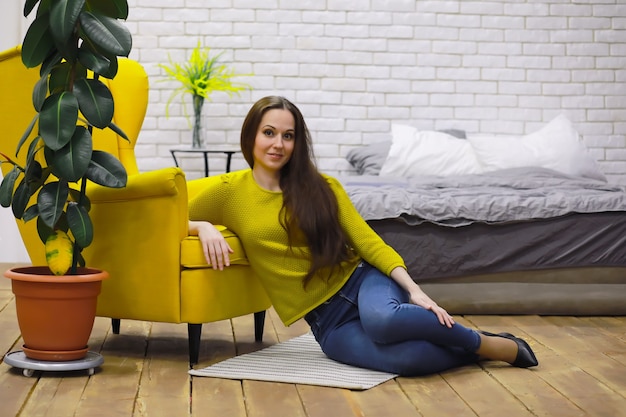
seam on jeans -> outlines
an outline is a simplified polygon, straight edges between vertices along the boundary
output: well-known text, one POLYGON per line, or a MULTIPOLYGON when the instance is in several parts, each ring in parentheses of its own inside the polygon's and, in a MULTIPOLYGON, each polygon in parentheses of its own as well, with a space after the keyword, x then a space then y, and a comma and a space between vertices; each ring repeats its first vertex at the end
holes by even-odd
POLYGON ((349 303, 354 306, 357 306, 357 303, 350 298, 342 292, 341 291, 337 294, 343 299, 349 303))

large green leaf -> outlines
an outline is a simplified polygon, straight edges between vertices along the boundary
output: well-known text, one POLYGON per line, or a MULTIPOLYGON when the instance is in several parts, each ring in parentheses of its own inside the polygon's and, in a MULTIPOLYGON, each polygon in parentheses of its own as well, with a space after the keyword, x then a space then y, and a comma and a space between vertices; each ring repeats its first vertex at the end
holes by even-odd
POLYGON ((117 0, 99 1, 87 0, 87 8, 91 11, 97 12, 104 15, 114 18, 122 19, 126 20, 128 16, 129 11, 128 4, 127 0, 117 0))
POLYGON ((40 68, 40 76, 43 76, 45 74, 50 74, 53 68, 61 63, 63 59, 62 54, 58 51, 54 50, 51 54, 46 57, 42 64, 40 68))
POLYGON ((81 12, 79 20, 83 31, 86 37, 94 44, 106 54, 118 56, 128 56, 132 46, 132 37, 129 31, 124 24, 113 18, 95 13, 85 12, 81 12))
MULTIPOLYGON (((43 169, 40 164, 36 159, 36 155, 44 146, 43 140, 40 136, 36 136, 30 143, 27 150, 27 161, 26 172, 27 176, 30 172, 33 172, 35 167, 40 174, 43 169)), ((29 181, 33 181, 33 179, 29 177, 29 181)))
POLYGON ((26 0, 25 2, 23 14, 24 14, 24 17, 27 17, 32 11, 36 5, 40 0, 26 0))
POLYGON ((53 230, 52 228, 48 226, 42 221, 41 217, 37 217, 37 231, 41 242, 45 244, 46 241, 48 237, 52 234, 53 230))
POLYGON ((38 16, 46 13, 50 14, 51 5, 55 0, 41 0, 39 6, 38 5, 36 16, 38 16))
POLYGON ((35 85, 32 95, 33 106, 37 112, 41 111, 44 102, 48 92, 48 74, 44 74, 35 85))
POLYGON ((40 113, 39 128, 39 132, 47 146, 54 150, 59 150, 70 141, 75 130, 78 117, 79 108, 77 98, 70 92, 56 93, 48 97, 45 101, 40 113))
POLYGON ((41 220, 49 227, 53 228, 61 216, 66 202, 69 191, 68 183, 64 181, 56 181, 45 184, 41 189, 37 197, 37 203, 39 210, 41 220))
POLYGON ((31 160, 27 165, 24 173, 26 182, 28 184, 31 195, 43 184, 42 179, 44 170, 40 163, 35 160, 31 160))
POLYGON ((88 130, 82 126, 77 126, 70 142, 58 151, 53 151, 47 147, 45 153, 47 162, 52 168, 53 174, 60 178, 63 178, 70 182, 75 182, 82 178, 86 171, 91 159, 92 151, 92 137, 88 130))
POLYGON ((87 34, 82 29, 78 32, 83 41, 79 50, 79 61, 96 73, 109 79, 112 79, 116 76, 118 69, 117 55, 103 49, 91 40, 87 34))
POLYGON ((49 90, 51 94, 60 93, 69 90, 68 86, 69 86, 72 79, 72 66, 68 61, 64 61, 53 68, 50 74, 49 81, 49 90))
POLYGON ((36 114, 31 121, 19 141, 17 146, 15 155, 17 156, 18 155, 21 148, 30 135, 35 125, 35 124, 39 118, 39 114, 36 114))
POLYGON ((99 151, 94 151, 92 155, 92 159, 87 171, 87 178, 95 183, 112 188, 121 188, 126 186, 127 180, 127 174, 125 169, 119 160, 107 152, 99 151))
MULTIPOLYGON (((49 235, 53 233, 53 229, 48 226, 44 223, 40 217, 37 217, 37 230, 39 237, 44 245, 49 235)), ((54 225, 56 230, 61 230, 67 233, 69 231, 69 227, 67 223, 67 217, 64 212, 58 222, 54 225)), ((37 205, 36 204, 27 209, 30 210, 37 205)))
POLYGON ((12 202, 11 207, 15 218, 21 219, 23 215, 31 195, 29 189, 28 185, 24 177, 20 182, 14 193, 12 202))
POLYGON ((27 208, 22 218, 23 222, 27 222, 33 219, 38 218, 39 214, 39 212, 37 204, 34 204, 27 208))
POLYGON ((49 24, 49 14, 45 13, 37 17, 30 26, 24 38, 22 46, 22 61, 27 68, 33 68, 38 66, 51 54, 55 47, 53 39, 50 33, 49 24))
POLYGON ((68 39, 64 42, 60 42, 55 39, 55 47, 58 52, 61 56, 63 60, 70 62, 75 62, 77 57, 78 51, 78 36, 73 35, 68 39))
POLYGON ((112 130, 117 134, 127 141, 130 141, 128 137, 123 130, 113 123, 108 124, 108 128, 112 130))
POLYGON ((20 173, 21 172, 17 166, 14 166, 12 170, 5 176, 0 184, 0 206, 5 207, 9 207, 11 204, 15 183, 20 173))
POLYGON ((109 58, 99 53, 92 51, 87 42, 83 42, 78 52, 78 59, 81 64, 90 69, 95 73, 103 75, 107 78, 113 78, 117 71, 115 65, 115 72, 111 74, 112 62, 109 58))
POLYGON ((49 84, 49 90, 51 94, 58 93, 65 91, 69 91, 72 84, 76 80, 87 77, 87 69, 79 63, 71 64, 65 61, 53 68, 50 75, 49 84))
POLYGON ((50 26, 51 32, 57 44, 64 44, 70 37, 75 30, 77 21, 85 3, 85 0, 57 0, 51 5, 50 20, 50 26))
POLYGON ((75 82, 74 87, 74 94, 78 100, 79 106, 81 112, 93 126, 102 129, 108 126, 112 120, 114 111, 114 104, 112 95, 106 85, 100 81, 95 79, 82 79, 75 82))
POLYGON ((113 79, 116 75, 118 71, 118 61, 117 56, 111 55, 112 56, 107 56, 107 59, 109 59, 109 66, 108 70, 100 72, 99 74, 109 79, 113 79))
POLYGON ((93 239, 93 226, 89 214, 85 208, 75 203, 68 204, 67 215, 67 220, 71 231, 77 244, 82 248, 88 247, 91 243, 93 239))

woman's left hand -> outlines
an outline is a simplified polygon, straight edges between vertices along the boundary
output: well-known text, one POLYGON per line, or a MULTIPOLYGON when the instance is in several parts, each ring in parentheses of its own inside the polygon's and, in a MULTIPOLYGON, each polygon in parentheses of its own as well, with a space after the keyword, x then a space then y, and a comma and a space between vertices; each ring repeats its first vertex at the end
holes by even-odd
POLYGON ((410 301, 411 303, 422 307, 433 312, 437 317, 440 323, 450 328, 455 324, 454 320, 451 315, 449 315, 447 311, 436 303, 422 291, 419 289, 410 293, 410 301))
POLYGON ((399 267, 395 267, 391 272, 390 276, 404 289, 408 292, 410 297, 409 302, 431 311, 436 315, 441 324, 450 328, 455 323, 451 315, 448 314, 446 310, 439 306, 426 294, 421 289, 409 275, 405 268, 399 267))

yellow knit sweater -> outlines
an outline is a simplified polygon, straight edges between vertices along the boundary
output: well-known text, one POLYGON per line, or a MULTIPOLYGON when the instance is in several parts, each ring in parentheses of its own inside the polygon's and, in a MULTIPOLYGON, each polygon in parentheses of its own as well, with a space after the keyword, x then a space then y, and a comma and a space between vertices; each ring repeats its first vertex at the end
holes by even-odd
MULTIPOLYGON (((292 242, 292 249, 288 245, 287 233, 279 223, 279 212, 282 206, 282 193, 265 190, 255 182, 250 169, 215 176, 204 190, 190 202, 189 210, 190 220, 202 220, 225 226, 238 235, 246 252, 250 265, 260 278, 275 310, 285 325, 290 325, 331 297, 342 287, 359 263, 360 259, 344 263, 327 282, 323 279, 314 277, 304 290, 302 281, 310 266, 309 250, 303 237, 292 242)), ((402 258, 377 235, 362 218, 351 202, 346 192, 336 179, 325 176, 338 201, 340 223, 358 256, 388 275, 396 267, 405 267, 402 258)))

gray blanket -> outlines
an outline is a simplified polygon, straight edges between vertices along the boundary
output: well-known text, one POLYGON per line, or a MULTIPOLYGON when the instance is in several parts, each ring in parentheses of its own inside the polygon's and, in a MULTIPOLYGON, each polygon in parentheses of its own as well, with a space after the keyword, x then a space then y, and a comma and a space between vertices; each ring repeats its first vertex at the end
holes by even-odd
POLYGON ((345 176, 337 178, 344 186, 356 208, 366 220, 377 220, 393 218, 400 218, 412 225, 427 222, 453 227, 462 226, 476 222, 497 223, 550 218, 576 213, 626 211, 626 187, 594 180, 569 176, 544 168, 529 167, 503 170, 483 174, 448 177, 421 177, 400 179, 374 176, 345 176))

